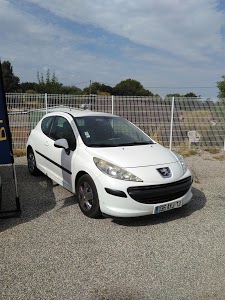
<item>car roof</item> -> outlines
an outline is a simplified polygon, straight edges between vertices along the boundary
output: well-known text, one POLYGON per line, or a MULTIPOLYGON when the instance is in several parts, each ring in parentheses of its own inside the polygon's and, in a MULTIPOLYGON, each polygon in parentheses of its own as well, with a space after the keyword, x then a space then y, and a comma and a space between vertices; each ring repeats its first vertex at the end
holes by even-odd
POLYGON ((57 108, 51 108, 47 111, 50 112, 46 115, 44 116, 51 115, 56 115, 58 113, 67 113, 75 117, 92 116, 111 116, 117 117, 117 116, 112 114, 101 112, 97 112, 89 110, 76 109, 74 108, 59 107, 57 108))

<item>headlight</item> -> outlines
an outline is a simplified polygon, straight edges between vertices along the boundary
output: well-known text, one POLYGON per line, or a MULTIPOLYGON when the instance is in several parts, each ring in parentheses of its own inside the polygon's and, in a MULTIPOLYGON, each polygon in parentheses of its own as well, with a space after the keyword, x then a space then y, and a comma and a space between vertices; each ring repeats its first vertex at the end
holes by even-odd
POLYGON ((187 166, 185 161, 183 157, 184 156, 182 156, 179 154, 175 152, 173 152, 179 161, 183 170, 184 174, 185 174, 187 170, 187 166))
POLYGON ((95 164, 99 170, 103 172, 105 174, 116 179, 118 179, 128 181, 142 182, 142 180, 131 173, 120 167, 110 163, 104 160, 94 157, 93 159, 95 164))

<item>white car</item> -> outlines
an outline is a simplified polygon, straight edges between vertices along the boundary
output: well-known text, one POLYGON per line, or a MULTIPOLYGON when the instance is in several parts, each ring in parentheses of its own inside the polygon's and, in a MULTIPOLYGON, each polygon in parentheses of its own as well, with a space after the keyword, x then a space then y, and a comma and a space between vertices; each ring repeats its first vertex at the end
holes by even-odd
POLYGON ((192 176, 181 156, 165 148, 157 143, 132 123, 125 119, 111 114, 65 108, 45 115, 31 132, 27 144, 27 157, 29 173, 36 175, 40 171, 68 190, 77 195, 81 211, 88 217, 97 218, 102 214, 114 217, 134 217, 155 214, 172 209, 179 208, 191 200, 192 196, 191 188, 192 182, 192 176))

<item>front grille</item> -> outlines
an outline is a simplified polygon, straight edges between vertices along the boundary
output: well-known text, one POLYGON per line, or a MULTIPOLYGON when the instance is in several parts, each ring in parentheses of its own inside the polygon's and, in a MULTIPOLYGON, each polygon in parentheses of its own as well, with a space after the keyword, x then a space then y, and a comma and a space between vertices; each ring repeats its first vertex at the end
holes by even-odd
POLYGON ((147 186, 131 187, 127 189, 127 191, 131 198, 137 201, 138 202, 148 204, 156 204, 170 201, 174 200, 183 196, 187 193, 191 186, 192 182, 192 177, 190 176, 186 178, 175 182, 164 184, 147 186))

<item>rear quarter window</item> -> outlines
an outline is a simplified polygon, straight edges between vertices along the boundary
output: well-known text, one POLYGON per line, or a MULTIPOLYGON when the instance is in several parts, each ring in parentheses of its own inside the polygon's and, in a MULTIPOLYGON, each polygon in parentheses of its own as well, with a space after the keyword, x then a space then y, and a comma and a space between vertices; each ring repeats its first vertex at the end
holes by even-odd
POLYGON ((53 116, 48 116, 50 117, 47 117, 43 119, 41 124, 41 128, 44 134, 48 136, 49 134, 50 129, 54 118, 53 116))

